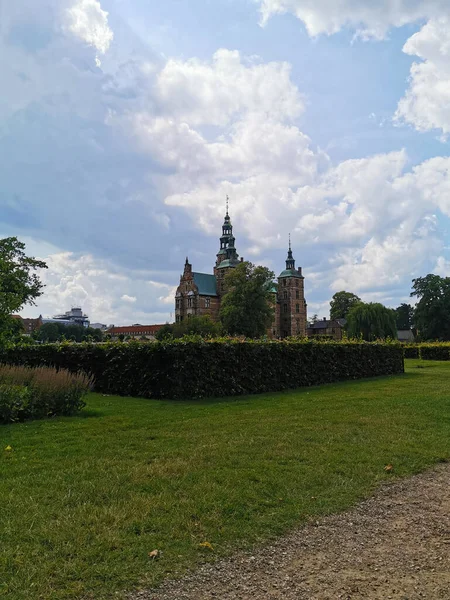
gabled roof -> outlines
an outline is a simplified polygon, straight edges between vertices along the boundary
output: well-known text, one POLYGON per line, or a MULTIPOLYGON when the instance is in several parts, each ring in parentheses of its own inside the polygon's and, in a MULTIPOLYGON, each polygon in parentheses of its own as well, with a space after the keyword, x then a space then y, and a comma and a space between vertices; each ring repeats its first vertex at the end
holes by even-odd
POLYGON ((307 327, 310 329, 314 329, 316 330, 321 329, 325 329, 331 327, 335 327, 339 326, 343 328, 344 327, 346 323, 346 319, 339 319, 329 320, 323 319, 311 324, 307 327))
POLYGON ((193 272, 194 283, 195 283, 198 289, 200 295, 217 296, 216 283, 216 277, 212 274, 208 274, 193 272))

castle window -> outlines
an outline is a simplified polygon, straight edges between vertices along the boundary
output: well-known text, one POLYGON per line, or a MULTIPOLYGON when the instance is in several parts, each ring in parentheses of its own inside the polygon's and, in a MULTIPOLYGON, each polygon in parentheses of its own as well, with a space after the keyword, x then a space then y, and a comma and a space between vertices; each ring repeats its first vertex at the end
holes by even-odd
POLYGON ((192 306, 192 299, 190 296, 188 299, 188 308, 191 308, 192 306))
POLYGON ((180 299, 177 298, 176 301, 176 309, 179 309, 180 307, 180 299))
POLYGON ((286 279, 283 279, 283 285, 286 286, 286 279))
POLYGON ((210 308, 210 299, 211 298, 207 297, 205 299, 205 308, 210 308))
POLYGON ((299 313, 300 311, 300 309, 299 304, 296 304, 296 313, 299 313))
POLYGON ((297 278, 295 281, 295 284, 298 288, 299 283, 297 278))
POLYGON ((284 291, 284 299, 287 299, 288 296, 287 291, 284 291))
POLYGON ((287 313, 288 311, 288 305, 286 304, 284 304, 284 313, 287 313))
POLYGON ((296 299, 299 299, 299 292, 300 291, 296 290, 296 299))

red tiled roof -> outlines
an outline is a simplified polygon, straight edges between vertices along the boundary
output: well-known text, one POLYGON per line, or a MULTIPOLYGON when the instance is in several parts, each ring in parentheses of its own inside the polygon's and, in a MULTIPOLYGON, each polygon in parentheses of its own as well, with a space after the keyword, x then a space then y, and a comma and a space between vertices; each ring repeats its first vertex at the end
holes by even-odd
POLYGON ((164 325, 160 324, 154 325, 140 325, 136 324, 131 326, 125 326, 113 327, 107 330, 106 333, 115 334, 115 335, 122 334, 148 334, 153 335, 157 333, 164 325))

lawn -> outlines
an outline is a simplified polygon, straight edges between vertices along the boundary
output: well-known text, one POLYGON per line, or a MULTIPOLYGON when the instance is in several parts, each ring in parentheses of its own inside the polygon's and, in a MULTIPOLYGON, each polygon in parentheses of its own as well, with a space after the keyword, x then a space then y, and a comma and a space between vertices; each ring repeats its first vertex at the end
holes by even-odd
POLYGON ((12 600, 50 599, 54 600, 111 598, 118 591, 153 585, 198 563, 266 541, 309 519, 346 508, 372 493, 383 480, 415 473, 450 456, 450 363, 408 360, 405 375, 343 383, 279 393, 220 400, 175 402, 91 395, 81 416, 0 427, 0 595, 12 600), (157 548, 161 558, 153 560, 147 554, 157 548), (392 463, 391 474, 383 468, 392 463))

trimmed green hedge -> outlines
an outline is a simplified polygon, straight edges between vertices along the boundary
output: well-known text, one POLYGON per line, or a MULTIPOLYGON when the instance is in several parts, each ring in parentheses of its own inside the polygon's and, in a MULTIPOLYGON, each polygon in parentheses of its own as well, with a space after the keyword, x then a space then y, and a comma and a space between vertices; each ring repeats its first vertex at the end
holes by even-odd
POLYGON ((450 360, 450 345, 444 343, 440 344, 420 344, 420 355, 423 360, 439 360, 446 361, 450 360))
POLYGON ((446 361, 450 360, 450 342, 425 342, 423 343, 409 344, 403 346, 404 353, 404 357, 407 358, 429 360, 439 360, 446 361))
POLYGON ((416 359, 420 358, 419 346, 417 345, 413 345, 409 346, 405 346, 403 347, 404 351, 404 357, 410 359, 416 359))
POLYGON ((196 341, 175 340, 169 343, 58 344, 51 344, 22 347, 17 346, 0 352, 0 362, 32 366, 49 365, 75 372, 82 370, 95 377, 95 391, 121 395, 174 399, 237 395, 273 391, 345 380, 400 373, 404 371, 403 350, 399 344, 365 343, 330 343, 293 341, 277 342, 224 340, 196 341))

